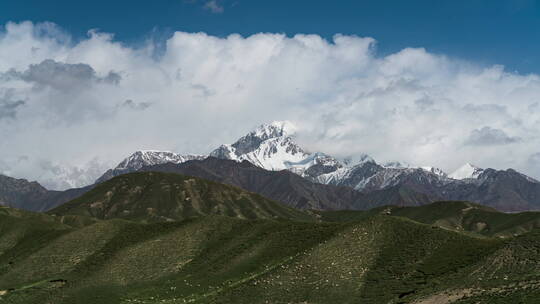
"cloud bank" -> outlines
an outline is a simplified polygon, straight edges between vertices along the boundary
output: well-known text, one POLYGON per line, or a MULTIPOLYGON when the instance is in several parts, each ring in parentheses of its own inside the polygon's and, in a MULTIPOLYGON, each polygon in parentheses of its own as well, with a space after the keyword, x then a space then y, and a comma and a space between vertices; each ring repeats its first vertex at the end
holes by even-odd
POLYGON ((275 120, 291 120, 299 126, 299 141, 311 150, 346 157, 367 153, 380 162, 397 160, 416 165, 434 165, 450 172, 465 162, 501 169, 512 167, 534 177, 540 177, 539 153, 540 149, 540 76, 535 74, 523 75, 506 71, 502 66, 483 66, 416 48, 408 48, 386 56, 377 55, 375 39, 337 35, 329 42, 317 35, 303 35, 259 34, 247 37, 236 35, 221 38, 199 33, 177 32, 166 41, 166 49, 156 53, 157 46, 150 42, 134 47, 115 40, 112 34, 91 31, 85 39, 74 41, 69 34, 51 23, 36 24, 25 22, 6 24, 0 36, 0 173, 37 180, 52 188, 63 188, 86 183, 136 149, 156 149, 190 153, 207 153, 219 144, 232 142, 258 124, 275 120), (67 183, 57 184, 58 176, 63 176, 67 183))

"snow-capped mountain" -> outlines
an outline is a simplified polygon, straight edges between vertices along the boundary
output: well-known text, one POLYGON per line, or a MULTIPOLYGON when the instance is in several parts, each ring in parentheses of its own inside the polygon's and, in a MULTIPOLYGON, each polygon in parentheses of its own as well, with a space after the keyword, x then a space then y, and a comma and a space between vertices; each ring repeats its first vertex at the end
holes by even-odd
MULTIPOLYGON (((486 171, 470 164, 465 165, 449 175, 441 169, 429 166, 415 167, 403 162, 391 162, 381 165, 368 155, 363 154, 343 159, 339 159, 321 152, 310 152, 299 146, 295 141, 297 128, 293 123, 286 121, 276 121, 269 124, 263 124, 231 144, 225 144, 212 151, 208 156, 237 161, 247 161, 261 168, 273 171, 288 170, 314 182, 339 186, 346 186, 361 191, 374 191, 405 184, 412 185, 423 190, 428 189, 441 188, 448 184, 458 181, 468 183, 480 183, 479 177, 486 171)), ((101 182, 118 175, 135 171, 143 167, 167 163, 179 164, 194 159, 202 159, 208 157, 203 155, 183 155, 172 152, 152 150, 148 151, 138 151, 125 159, 113 169, 109 170, 95 182, 101 182)))
MULTIPOLYGON (((352 188, 361 192, 356 200, 355 208, 363 208, 367 206, 375 206, 380 203, 389 204, 394 203, 415 205, 436 200, 464 200, 473 201, 507 211, 540 210, 540 182, 512 169, 505 170, 485 169, 467 164, 449 175, 437 168, 425 166, 415 167, 405 163, 393 162, 382 165, 366 154, 360 154, 353 157, 341 159, 319 152, 310 152, 295 143, 296 129, 291 122, 274 122, 269 124, 262 125, 231 144, 222 145, 207 155, 186 155, 165 151, 137 151, 119 163, 115 168, 107 170, 95 183, 99 183, 119 175, 136 171, 152 166, 166 164, 178 165, 193 160, 203 160, 210 156, 215 158, 208 159, 207 166, 217 166, 211 170, 220 170, 223 159, 230 160, 228 166, 237 162, 240 167, 246 167, 241 162, 246 161, 260 168, 272 171, 287 170, 296 174, 298 178, 288 178, 289 174, 280 174, 282 185, 273 187, 277 194, 282 189, 296 189, 301 182, 300 176, 314 183, 307 183, 322 201, 296 202, 304 206, 315 206, 333 201, 317 188, 322 184, 352 188)), ((46 192, 47 206, 52 207, 72 199, 75 195, 90 188, 74 189, 63 192, 55 191, 46 192)), ((238 178, 249 185, 241 184, 250 190, 254 187, 248 183, 255 183, 259 187, 265 187, 260 178, 265 175, 264 170, 259 170, 257 179, 238 177, 239 171, 234 169, 222 174, 234 182, 238 178)), ((54 168, 53 172, 58 176, 65 176, 60 180, 66 182, 79 176, 68 171, 54 168)), ((4 204, 16 204, 15 195, 4 198, 4 204)), ((343 209, 353 206, 349 203, 343 203, 343 209)), ((201 171, 204 177, 209 171, 205 169, 201 171)), ((246 170, 245 174, 250 177, 251 171, 246 170)), ((292 198, 280 198, 285 201, 292 198)))
MULTIPOLYGON (((430 181, 428 183, 439 183, 448 179, 446 173, 439 169, 431 167, 423 167, 419 168, 397 162, 390 163, 384 166, 377 164, 375 160, 368 155, 362 154, 341 160, 321 152, 308 152, 295 142, 296 126, 289 121, 276 121, 269 124, 263 124, 231 144, 223 144, 208 155, 217 158, 239 161, 248 161, 253 164, 264 169, 273 171, 288 170, 314 182, 342 186, 347 186, 359 190, 374 190, 383 189, 400 183, 406 180, 430 181)), ((123 161, 113 169, 109 170, 95 182, 101 182, 118 175, 136 171, 143 167, 167 163, 182 163, 189 160, 206 158, 202 155, 183 155, 172 152, 158 151, 137 151, 123 161)))
POLYGON ((274 171, 287 169, 299 175, 306 177, 314 178, 322 174, 332 172, 344 166, 341 162, 330 156, 320 152, 310 153, 307 152, 294 142, 294 137, 296 128, 292 123, 285 121, 277 121, 270 124, 265 124, 260 126, 253 131, 242 137, 234 143, 229 145, 223 145, 210 153, 210 156, 218 158, 242 161, 246 160, 264 169, 274 171))
POLYGON ((177 164, 196 159, 203 159, 207 156, 190 154, 186 155, 183 155, 168 151, 144 150, 137 151, 122 161, 114 168, 109 170, 96 180, 96 184, 107 180, 119 175, 137 171, 143 167, 167 163, 173 163, 177 164))
MULTIPOLYGON (((263 124, 231 144, 225 144, 212 151, 208 156, 240 162, 247 161, 260 168, 272 171, 288 170, 315 183, 349 187, 365 193, 388 190, 393 193, 408 193, 404 196, 417 202, 420 194, 424 199, 471 200, 499 207, 502 210, 515 208, 523 210, 537 203, 535 198, 526 196, 520 189, 533 189, 531 193, 539 191, 540 183, 533 179, 510 169, 505 171, 490 169, 483 169, 467 164, 449 175, 440 169, 428 166, 416 167, 402 162, 392 162, 381 165, 368 155, 360 154, 354 157, 340 159, 321 152, 310 152, 295 143, 296 126, 288 121, 278 122, 263 124), (493 199, 496 197, 507 197, 508 193, 515 193, 512 199, 517 201, 521 200, 520 206, 509 208, 502 205, 502 201, 493 199), (506 183, 518 185, 522 188, 518 189, 507 187, 506 183)), ((203 155, 183 155, 171 152, 157 151, 138 151, 124 160, 115 168, 107 171, 97 182, 101 182, 118 175, 135 171, 148 166, 168 163, 179 164, 191 160, 199 160, 208 157, 203 155)))
POLYGON ((455 179, 459 180, 470 179, 475 179, 479 177, 484 171, 484 169, 480 168, 469 163, 466 163, 466 164, 459 168, 455 171, 449 175, 449 177, 455 179))
POLYGON ((347 186, 359 190, 367 189, 372 190, 383 189, 397 184, 406 179, 430 181, 432 183, 439 183, 441 179, 447 180, 447 174, 438 168, 428 167, 417 168, 395 162, 385 166, 378 165, 369 155, 363 154, 341 160, 320 152, 309 153, 294 142, 296 126, 289 122, 274 122, 270 124, 262 125, 230 145, 223 145, 209 154, 214 157, 239 161, 246 160, 257 166, 269 170, 282 170, 286 169, 315 182, 340 186, 347 186))
POLYGON ((281 170, 289 168, 288 164, 301 162, 307 158, 309 154, 305 152, 297 145, 293 141, 291 137, 294 135, 296 128, 292 123, 284 121, 285 122, 273 122, 270 124, 265 124, 260 126, 253 131, 242 137, 232 144, 225 144, 210 153, 210 156, 218 158, 240 161, 246 160, 262 168, 269 170, 281 170))

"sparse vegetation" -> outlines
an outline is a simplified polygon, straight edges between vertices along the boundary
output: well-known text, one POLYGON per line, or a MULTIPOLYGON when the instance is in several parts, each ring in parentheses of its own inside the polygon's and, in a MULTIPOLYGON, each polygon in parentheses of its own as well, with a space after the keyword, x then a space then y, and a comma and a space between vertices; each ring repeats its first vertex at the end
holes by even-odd
POLYGON ((336 212, 298 211, 237 188, 174 174, 136 173, 115 178, 49 214, 39 214, 0 207, 0 303, 108 303, 424 303, 538 303, 540 280, 540 231, 529 223, 536 221, 534 215, 506 215, 468 203, 450 202, 411 208, 385 207, 362 212, 342 211, 336 212), (485 222, 489 230, 475 231, 475 220, 485 222))

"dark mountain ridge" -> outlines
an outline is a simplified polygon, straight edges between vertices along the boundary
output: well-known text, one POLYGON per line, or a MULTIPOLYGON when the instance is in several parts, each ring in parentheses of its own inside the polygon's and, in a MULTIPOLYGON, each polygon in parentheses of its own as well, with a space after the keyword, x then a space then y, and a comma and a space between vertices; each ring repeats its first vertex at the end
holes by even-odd
POLYGON ((439 190, 443 194, 450 200, 464 200, 473 201, 483 205, 490 206, 501 211, 511 212, 540 210, 540 183, 512 169, 503 170, 485 169, 476 180, 472 180, 458 181, 454 183, 446 185, 439 190))
MULTIPOLYGON (((379 189, 375 188, 358 191, 349 187, 313 182, 288 170, 274 171, 265 170, 247 161, 236 161, 210 157, 200 160, 192 160, 180 163, 168 163, 142 167, 138 171, 154 171, 175 173, 193 176, 231 185, 253 192, 295 208, 325 210, 364 210, 385 205, 416 206, 443 200, 470 201, 495 208, 500 211, 511 212, 540 210, 540 183, 512 169, 504 170, 485 169, 476 179, 454 180, 444 183, 435 178, 435 174, 421 169, 412 169, 406 174, 400 174, 398 182, 379 189)), ((63 191, 50 191, 35 182, 0 176, 0 203, 4 205, 34 211, 46 211, 74 199, 92 189, 96 185, 63 191)), ((378 165, 368 162, 352 171, 359 174, 375 170, 378 165)))
POLYGON ((324 185, 311 182, 287 170, 277 171, 270 171, 262 169, 247 161, 239 162, 209 157, 203 160, 196 160, 178 164, 170 163, 141 168, 142 171, 150 171, 169 172, 199 177, 226 184, 233 185, 283 203, 290 206, 301 209, 355 209, 354 202, 363 197, 361 193, 349 188, 324 185))
POLYGON ((209 157, 203 160, 195 160, 177 164, 169 163, 141 168, 145 171, 151 171, 170 172, 198 177, 236 186, 261 195, 299 209, 338 210, 342 209, 365 210, 371 208, 390 204, 401 205, 420 205, 428 203, 437 198, 420 193, 406 186, 392 187, 387 189, 372 191, 366 194, 348 187, 340 186, 326 185, 312 182, 287 170, 275 171, 268 171, 254 165, 247 161, 240 162, 209 157))
POLYGON ((25 179, 18 179, 1 175, 0 176, 0 205, 22 209, 30 211, 34 211, 43 212, 69 201, 83 194, 93 188, 94 184, 86 187, 70 189, 63 191, 48 190, 35 181, 31 182, 25 179))

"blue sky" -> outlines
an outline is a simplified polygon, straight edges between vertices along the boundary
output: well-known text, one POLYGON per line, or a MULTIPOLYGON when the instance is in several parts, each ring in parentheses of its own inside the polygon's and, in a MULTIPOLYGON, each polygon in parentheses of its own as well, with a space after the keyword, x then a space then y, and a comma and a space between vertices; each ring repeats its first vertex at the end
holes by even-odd
POLYGON ((0 22, 30 20, 35 22, 52 21, 76 37, 84 37, 89 29, 95 28, 115 34, 116 39, 129 44, 137 44, 143 38, 166 39, 175 31, 197 32, 202 31, 213 35, 224 36, 233 33, 248 35, 261 32, 284 33, 291 35, 298 33, 314 33, 329 38, 338 33, 374 37, 378 42, 378 55, 396 52, 406 47, 425 47, 429 52, 467 59, 481 65, 503 64, 508 70, 523 73, 540 72, 540 14, 538 2, 531 0, 512 0, 504 1, 494 0, 438 1, 434 0, 400 1, 383 0, 373 1, 317 1, 299 0, 293 1, 275 0, 271 1, 247 0, 216 0, 212 10, 208 0, 169 0, 151 1, 129 0, 107 1, 101 0, 87 1, 53 0, 49 1, 33 0, 2 0, 0 4, 0 22))

